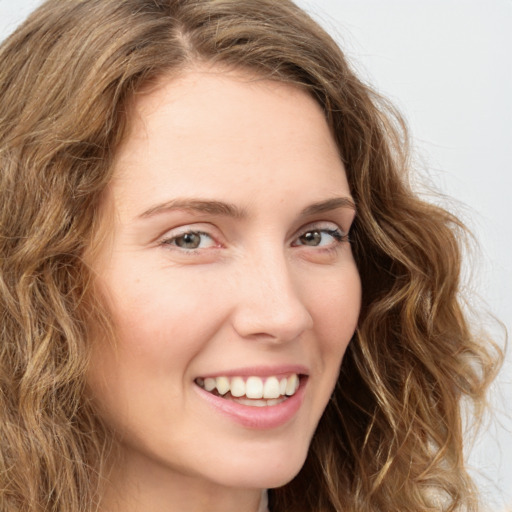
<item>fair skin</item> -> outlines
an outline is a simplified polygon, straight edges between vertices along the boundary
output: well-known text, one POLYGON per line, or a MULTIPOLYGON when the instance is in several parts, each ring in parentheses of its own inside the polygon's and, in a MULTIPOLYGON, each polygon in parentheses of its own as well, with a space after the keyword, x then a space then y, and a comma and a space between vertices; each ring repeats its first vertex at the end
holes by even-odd
POLYGON ((360 281, 347 235, 355 213, 344 168, 319 105, 307 94, 292 86, 219 69, 197 68, 172 78, 162 78, 158 87, 136 97, 131 114, 131 129, 116 158, 114 176, 103 206, 108 235, 91 265, 97 276, 97 286, 112 314, 117 342, 99 341, 95 344, 88 382, 107 422, 118 433, 122 461, 114 467, 102 511, 256 512, 262 489, 280 486, 292 479, 301 468, 317 424, 333 390, 344 353, 356 327, 361 297, 360 281))

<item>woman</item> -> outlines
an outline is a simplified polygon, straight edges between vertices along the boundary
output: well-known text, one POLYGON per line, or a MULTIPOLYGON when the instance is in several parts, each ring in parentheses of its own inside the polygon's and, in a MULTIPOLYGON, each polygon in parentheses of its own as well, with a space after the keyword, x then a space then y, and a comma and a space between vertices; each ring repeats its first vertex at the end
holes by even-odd
POLYGON ((269 488, 270 511, 476 510, 476 498, 462 458, 461 401, 470 398, 478 411, 497 365, 493 347, 470 332, 458 293, 462 224, 446 211, 421 201, 408 186, 407 140, 402 120, 354 75, 334 41, 289 1, 55 0, 45 3, 4 44, 0 52, 2 237, 1 449, 1 510, 10 511, 266 510, 261 491, 269 488))

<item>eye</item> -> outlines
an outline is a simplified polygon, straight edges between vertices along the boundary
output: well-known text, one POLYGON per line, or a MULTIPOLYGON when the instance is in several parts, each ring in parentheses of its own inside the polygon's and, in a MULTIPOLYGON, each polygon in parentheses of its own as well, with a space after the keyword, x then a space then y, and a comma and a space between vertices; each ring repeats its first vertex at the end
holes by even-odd
POLYGON ((324 247, 332 246, 347 240, 349 238, 339 229, 314 228, 307 231, 300 235, 293 244, 295 246, 324 247))
POLYGON ((176 236, 164 239, 162 243, 166 245, 174 246, 186 250, 193 250, 213 247, 217 245, 211 236, 206 233, 199 231, 187 231, 176 236))

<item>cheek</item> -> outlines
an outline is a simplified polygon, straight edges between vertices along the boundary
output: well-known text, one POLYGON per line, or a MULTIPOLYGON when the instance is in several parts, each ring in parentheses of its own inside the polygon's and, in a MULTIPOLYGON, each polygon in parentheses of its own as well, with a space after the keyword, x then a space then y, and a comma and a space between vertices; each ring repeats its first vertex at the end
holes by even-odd
POLYGON ((360 313, 362 296, 361 281, 354 262, 345 266, 341 272, 332 274, 309 289, 308 294, 310 298, 310 309, 314 317, 316 327, 322 340, 324 338, 333 349, 343 350, 355 331, 360 313))
POLYGON ((209 283, 199 276, 194 279, 185 272, 147 272, 136 279, 127 280, 125 276, 130 274, 119 265, 114 272, 107 274, 103 279, 100 290, 105 306, 109 310, 116 340, 95 341, 90 372, 94 382, 108 381, 101 386, 110 390, 123 389, 139 380, 144 382, 144 389, 158 380, 150 377, 166 376, 175 380, 183 377, 190 362, 204 347, 205 341, 212 337, 225 317, 225 306, 219 299, 219 294, 213 283, 209 283))
POLYGON ((170 425, 174 420, 169 414, 171 409, 162 408, 162 404, 170 404, 179 412, 184 400, 183 391, 191 379, 189 370, 191 363, 204 347, 205 342, 215 330, 218 314, 217 307, 211 298, 190 291, 180 294, 176 301, 176 287, 172 292, 162 281, 158 287, 142 279, 124 284, 120 293, 110 292, 108 308, 111 314, 115 340, 97 339, 94 343, 88 375, 89 387, 103 417, 118 432, 130 433, 138 425, 142 418, 160 418, 170 425))
POLYGON ((310 290, 310 307, 314 320, 319 353, 319 366, 316 370, 325 375, 326 393, 330 396, 336 382, 343 357, 357 327, 361 304, 361 281, 355 264, 351 264, 343 269, 345 271, 335 274, 310 290))

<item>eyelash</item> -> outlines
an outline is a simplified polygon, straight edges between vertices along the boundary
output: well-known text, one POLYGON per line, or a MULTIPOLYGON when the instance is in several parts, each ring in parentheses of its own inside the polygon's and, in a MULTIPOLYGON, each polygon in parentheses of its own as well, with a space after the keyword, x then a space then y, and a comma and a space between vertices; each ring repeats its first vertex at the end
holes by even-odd
POLYGON ((337 247, 341 243, 349 241, 347 233, 342 232, 340 228, 333 229, 313 227, 308 229, 298 236, 296 240, 299 240, 309 234, 319 233, 322 234, 327 234, 335 240, 335 244, 328 244, 328 246, 322 245, 314 245, 310 246, 307 244, 301 243, 303 244, 294 243, 293 246, 316 247, 321 247, 325 250, 329 250, 337 247), (334 245, 334 247, 331 246, 334 245))
MULTIPOLYGON (((188 230, 171 237, 162 240, 161 245, 168 246, 176 247, 178 249, 183 250, 183 252, 192 254, 202 249, 200 248, 190 248, 180 247, 177 243, 178 240, 190 235, 198 235, 202 237, 207 237, 215 243, 214 238, 209 234, 203 231, 197 230, 188 230)), ((215 245, 218 247, 218 244, 215 245)))
MULTIPOLYGON (((344 232, 339 228, 333 229, 317 226, 312 226, 302 232, 297 236, 292 244, 293 247, 312 247, 324 251, 330 251, 337 250, 342 243, 346 242, 350 242, 348 234, 344 232), (314 233, 325 234, 333 238, 334 242, 322 245, 310 245, 303 243, 296 243, 302 238, 309 234, 314 233)), ((181 251, 185 254, 193 255, 204 249, 219 248, 220 244, 216 243, 215 238, 208 233, 203 231, 190 229, 173 236, 166 238, 161 241, 160 245, 175 248, 181 251), (197 235, 208 238, 213 242, 213 247, 203 248, 199 247, 191 248, 180 247, 176 242, 189 235, 197 235)))

